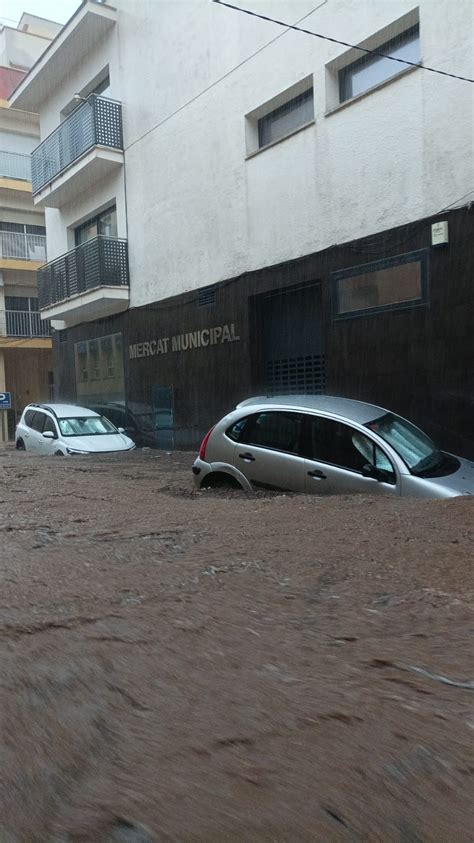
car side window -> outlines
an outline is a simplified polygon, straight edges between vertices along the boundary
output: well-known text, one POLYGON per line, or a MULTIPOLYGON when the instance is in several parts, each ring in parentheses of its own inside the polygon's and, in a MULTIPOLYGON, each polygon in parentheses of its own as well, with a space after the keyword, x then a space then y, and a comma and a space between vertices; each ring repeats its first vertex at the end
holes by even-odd
POLYGON ((32 410, 29 410, 25 413, 24 422, 26 426, 31 427, 31 422, 35 414, 36 413, 32 410))
POLYGON ((57 435, 57 431, 55 425, 55 424, 52 418, 48 416, 46 416, 46 418, 43 429, 42 433, 48 432, 52 432, 56 437, 57 435))
POLYGON ((45 413, 37 411, 35 411, 32 419, 31 420, 30 427, 34 430, 41 433, 43 431, 43 427, 46 417, 45 413))
POLYGON ((245 417, 239 420, 232 425, 226 430, 226 434, 232 441, 237 442, 241 442, 245 441, 244 431, 249 421, 249 417, 245 417))
POLYGON ((279 451, 299 454, 303 420, 302 414, 283 411, 271 411, 257 414, 252 417, 249 424, 245 429, 244 434, 240 441, 248 444, 279 451))
POLYGON ((311 458, 353 471, 361 473, 364 465, 369 464, 388 472, 387 482, 395 482, 395 473, 391 462, 382 450, 366 435, 343 423, 331 419, 312 417, 310 423, 310 446, 311 458))

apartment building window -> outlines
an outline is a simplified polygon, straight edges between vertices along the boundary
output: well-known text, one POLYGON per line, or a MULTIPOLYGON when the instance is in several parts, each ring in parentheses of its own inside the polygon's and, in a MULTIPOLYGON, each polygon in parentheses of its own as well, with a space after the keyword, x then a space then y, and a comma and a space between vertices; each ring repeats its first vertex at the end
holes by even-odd
POLYGON ((78 226, 75 230, 75 240, 76 246, 80 245, 100 235, 111 237, 117 237, 117 223, 116 208, 114 204, 78 226))
MULTIPOLYGON (((339 81, 340 103, 344 102, 357 96, 400 74, 407 66, 384 57, 371 55, 369 52, 339 71, 339 81)), ((415 63, 420 63, 420 42, 419 23, 374 49, 381 53, 392 58, 401 59, 415 63)))
POLYGON ((287 136, 314 119, 313 89, 310 88, 272 111, 258 120, 258 141, 259 149, 287 136))
POLYGON ((414 252, 370 263, 333 273, 332 280, 334 315, 337 319, 360 316, 392 309, 396 309, 425 304, 428 298, 428 255, 426 250, 414 252))
POLYGON ((314 122, 313 76, 310 75, 300 80, 245 115, 246 149, 248 157, 310 125, 314 122))

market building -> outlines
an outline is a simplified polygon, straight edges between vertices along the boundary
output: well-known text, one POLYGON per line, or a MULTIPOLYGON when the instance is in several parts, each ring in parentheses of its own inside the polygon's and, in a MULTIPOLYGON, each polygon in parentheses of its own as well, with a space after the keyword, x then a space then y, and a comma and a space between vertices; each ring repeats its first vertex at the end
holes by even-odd
POLYGON ((46 233, 43 210, 34 206, 32 196, 30 154, 39 142, 39 120, 37 114, 8 106, 8 97, 59 31, 61 25, 24 12, 17 27, 0 26, 0 393, 7 400, 0 400, 0 442, 13 437, 16 423, 25 404, 30 401, 49 400, 53 386, 52 344, 50 323, 41 319, 39 311, 36 273, 39 267, 46 262, 46 233))
MULTIPOLYGON (((85 0, 11 96, 12 107, 40 111, 41 142, 32 153, 33 200, 46 216, 49 261, 39 272, 39 310, 54 328, 54 367, 57 397, 108 409, 118 422, 128 408, 129 422, 151 428, 157 446, 193 447, 218 416, 252 393, 325 392, 371 401, 410 417, 436 436, 443 446, 474 456, 472 425, 474 353, 470 324, 473 305, 474 95, 473 21, 470 0, 421 0, 415 8, 408 0, 362 0, 351 10, 345 2, 280 1, 277 18, 329 37, 319 39, 205 0, 180 3, 120 0, 114 6, 85 0)), ((276 4, 248 1, 244 8, 272 16, 276 4)))

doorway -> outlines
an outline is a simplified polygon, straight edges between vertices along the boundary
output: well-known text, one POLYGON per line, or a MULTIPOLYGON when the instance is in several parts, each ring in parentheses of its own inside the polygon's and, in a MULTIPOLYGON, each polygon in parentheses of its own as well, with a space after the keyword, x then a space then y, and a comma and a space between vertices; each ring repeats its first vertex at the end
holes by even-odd
POLYGON ((322 323, 321 285, 318 281, 307 284, 271 291, 256 297, 256 329, 261 339, 257 354, 257 381, 267 394, 322 394, 325 389, 325 359, 323 351, 322 323))

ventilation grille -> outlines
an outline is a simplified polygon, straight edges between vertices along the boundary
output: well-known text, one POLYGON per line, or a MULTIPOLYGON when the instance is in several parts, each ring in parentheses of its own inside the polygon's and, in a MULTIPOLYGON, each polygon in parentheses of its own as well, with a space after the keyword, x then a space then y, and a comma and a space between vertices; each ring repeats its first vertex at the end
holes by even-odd
POLYGON ((215 305, 216 301, 216 289, 214 285, 213 285, 203 288, 198 291, 198 307, 210 307, 215 305))
POLYGON ((298 357, 267 361, 266 377, 267 381, 266 387, 269 394, 320 394, 324 392, 325 386, 325 360, 323 355, 311 355, 298 357))

